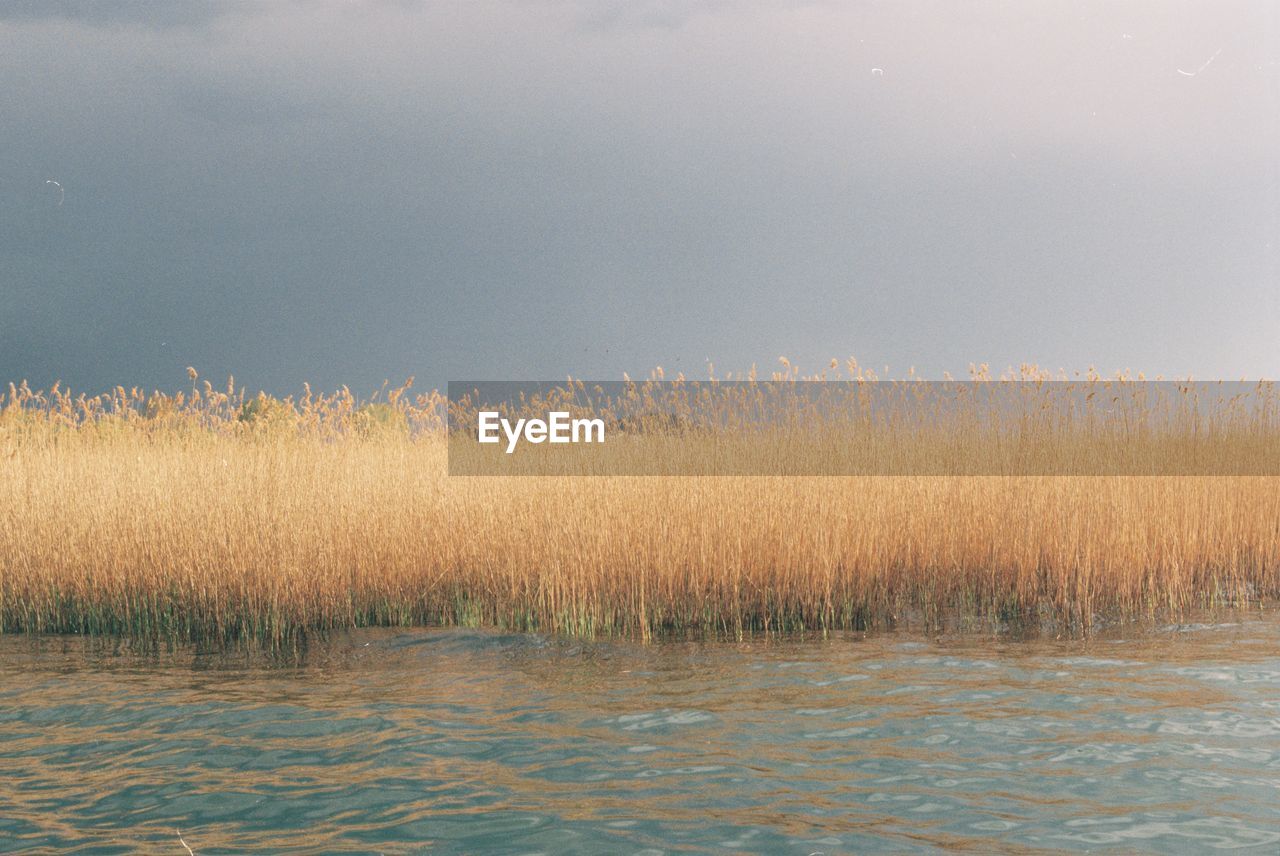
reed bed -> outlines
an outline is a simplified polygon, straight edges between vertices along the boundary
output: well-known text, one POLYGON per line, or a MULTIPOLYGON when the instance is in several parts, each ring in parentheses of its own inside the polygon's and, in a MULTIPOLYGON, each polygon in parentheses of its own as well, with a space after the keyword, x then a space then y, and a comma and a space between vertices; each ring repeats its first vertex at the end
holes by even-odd
POLYGON ((910 617, 932 627, 961 620, 989 627, 1016 625, 1087 634, 1101 619, 1171 616, 1205 605, 1263 603, 1280 591, 1280 478, 1270 475, 909 475, 601 477, 448 475, 444 396, 396 388, 362 403, 348 392, 279 399, 198 385, 192 370, 192 390, 175 396, 121 389, 93 398, 13 386, 0 401, 0 626, 6 632, 100 634, 155 641, 292 646, 317 632, 364 626, 469 625, 587 636, 697 634, 737 637, 758 632, 821 632, 889 626, 910 617))

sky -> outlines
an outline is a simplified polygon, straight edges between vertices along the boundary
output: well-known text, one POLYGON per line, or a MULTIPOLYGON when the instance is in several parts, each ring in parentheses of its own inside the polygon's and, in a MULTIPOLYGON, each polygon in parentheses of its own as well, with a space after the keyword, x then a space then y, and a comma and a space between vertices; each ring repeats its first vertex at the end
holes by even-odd
POLYGON ((964 376, 971 362, 1231 379, 1280 375, 1280 6, 1259 2, 723 2, 687 0, 264 3, 19 0, 0 5, 0 378, 99 392, 115 386, 182 389, 189 365, 220 386, 226 379, 279 394, 346 385, 360 395, 416 375, 419 388, 457 379, 616 379, 662 366, 668 375, 777 368, 780 354, 808 372, 851 356, 890 375, 964 376))

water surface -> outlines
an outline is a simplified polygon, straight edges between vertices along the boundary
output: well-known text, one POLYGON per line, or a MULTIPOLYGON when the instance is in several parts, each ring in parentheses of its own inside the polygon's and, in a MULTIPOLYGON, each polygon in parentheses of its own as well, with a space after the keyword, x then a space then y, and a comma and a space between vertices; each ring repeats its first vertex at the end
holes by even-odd
POLYGON ((1280 619, 1252 617, 1230 622, 1182 625, 1080 642, 921 637, 897 633, 813 641, 732 643, 589 643, 468 631, 369 632, 334 640, 285 665, 247 656, 127 655, 67 639, 0 638, 0 852, 123 853, 142 851, 184 853, 178 834, 198 855, 225 852, 747 852, 808 854, 927 851, 956 848, 979 852, 1280 850, 1280 619))

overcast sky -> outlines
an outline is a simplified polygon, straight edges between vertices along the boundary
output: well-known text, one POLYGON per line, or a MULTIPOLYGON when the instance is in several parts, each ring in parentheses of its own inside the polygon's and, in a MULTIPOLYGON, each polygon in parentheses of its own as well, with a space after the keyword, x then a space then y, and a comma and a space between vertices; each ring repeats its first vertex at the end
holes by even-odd
POLYGON ((1280 15, 1274 2, 721 2, 566 0, 562 2, 172 3, 21 0, 0 5, 0 377, 100 391, 115 385, 181 388, 186 366, 275 392, 347 384, 360 394, 412 374, 427 386, 453 379, 615 378, 657 366, 705 377, 707 357, 721 370, 774 367, 781 353, 808 370, 848 355, 894 373, 963 374, 971 361, 1216 377, 1280 377, 1280 15))

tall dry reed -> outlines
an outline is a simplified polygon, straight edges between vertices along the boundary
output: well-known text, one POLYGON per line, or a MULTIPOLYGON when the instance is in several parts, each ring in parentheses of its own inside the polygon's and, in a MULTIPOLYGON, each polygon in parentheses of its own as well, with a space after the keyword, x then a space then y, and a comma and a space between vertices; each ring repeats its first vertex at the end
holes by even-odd
POLYGON ((1272 476, 943 476, 448 477, 441 395, 395 390, 362 404, 347 392, 282 400, 195 385, 188 394, 168 396, 121 389, 93 399, 12 386, 0 406, 0 627, 9 632, 116 634, 152 640, 289 645, 313 631, 371 625, 469 624, 585 635, 820 631, 889 625, 910 615, 935 624, 953 618, 1053 626, 1086 633, 1099 616, 1171 615, 1203 604, 1257 602, 1280 592, 1280 479, 1272 476))

